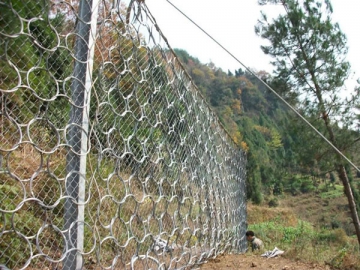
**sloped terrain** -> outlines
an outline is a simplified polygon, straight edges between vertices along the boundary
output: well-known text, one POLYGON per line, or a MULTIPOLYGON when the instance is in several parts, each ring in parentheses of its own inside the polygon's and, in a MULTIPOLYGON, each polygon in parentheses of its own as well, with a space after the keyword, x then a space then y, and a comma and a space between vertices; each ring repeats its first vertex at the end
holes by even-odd
POLYGON ((357 254, 356 248, 351 251, 350 246, 357 247, 356 239, 352 237, 354 229, 351 220, 346 198, 343 194, 341 186, 334 186, 326 192, 316 192, 294 196, 288 195, 278 198, 278 207, 270 207, 265 203, 259 206, 249 203, 247 207, 248 215, 247 221, 250 228, 263 228, 263 231, 256 231, 265 244, 265 250, 259 253, 248 252, 244 254, 233 254, 221 255, 214 259, 209 260, 198 269, 212 270, 235 269, 239 270, 252 269, 306 270, 311 269, 317 270, 334 269, 351 270, 360 269, 360 258, 357 254), (283 255, 273 258, 265 258, 260 255, 268 250, 272 250, 275 246, 284 251, 283 255), (298 235, 299 222, 311 227, 304 229, 304 235, 298 235), (285 231, 289 233, 290 242, 283 238, 285 231), (275 232, 273 235, 268 232, 275 232))
POLYGON ((337 186, 335 191, 335 189, 325 193, 312 195, 313 194, 303 194, 301 195, 288 197, 280 201, 280 207, 290 207, 298 219, 309 222, 316 228, 324 228, 331 229, 342 228, 349 236, 355 233, 350 214, 348 203, 345 195, 343 195, 341 186, 337 186))

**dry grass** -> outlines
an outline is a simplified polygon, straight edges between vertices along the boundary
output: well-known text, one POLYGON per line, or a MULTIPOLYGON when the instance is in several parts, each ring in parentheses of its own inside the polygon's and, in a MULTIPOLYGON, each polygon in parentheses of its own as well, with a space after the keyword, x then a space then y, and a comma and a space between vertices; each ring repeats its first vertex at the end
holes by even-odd
POLYGON ((344 196, 335 197, 330 200, 325 197, 314 194, 302 194, 304 195, 284 197, 279 200, 279 207, 271 208, 266 204, 259 206, 248 204, 248 220, 249 228, 255 230, 258 236, 264 240, 266 249, 273 249, 275 246, 286 251, 284 257, 295 260, 325 265, 331 269, 343 269, 356 270, 360 269, 360 250, 354 232, 353 226, 349 226, 349 213, 344 196))
POLYGON ((296 226, 298 220, 296 216, 292 210, 288 208, 282 207, 272 208, 261 206, 254 205, 250 203, 247 206, 247 211, 248 215, 247 218, 248 224, 253 224, 265 222, 269 221, 278 220, 280 219, 284 225, 289 226, 296 226))
POLYGON ((280 200, 280 208, 286 206, 291 209, 291 210, 297 218, 310 223, 314 226, 319 229, 323 228, 330 229, 343 228, 348 235, 353 235, 355 232, 351 220, 350 213, 346 197, 343 195, 329 199, 324 196, 323 197, 318 194, 314 194, 304 194, 297 196, 292 196, 286 197, 282 200, 280 200))

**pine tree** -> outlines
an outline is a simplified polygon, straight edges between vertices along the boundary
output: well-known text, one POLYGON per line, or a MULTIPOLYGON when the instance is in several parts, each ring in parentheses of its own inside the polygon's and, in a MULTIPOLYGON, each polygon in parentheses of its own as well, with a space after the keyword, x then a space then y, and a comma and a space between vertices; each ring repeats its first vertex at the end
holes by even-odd
MULTIPOLYGON (((342 98, 344 82, 349 77, 350 65, 345 59, 347 51, 346 42, 346 37, 337 23, 331 21, 332 7, 329 0, 259 0, 259 4, 280 4, 285 8, 285 13, 269 23, 266 15, 262 12, 262 17, 255 29, 256 34, 271 42, 269 46, 262 46, 263 52, 275 58, 273 64, 276 68, 276 78, 287 83, 290 91, 297 93, 299 97, 303 97, 300 109, 304 112, 305 116, 312 119, 314 124, 337 149, 346 149, 349 140, 341 135, 349 133, 338 131, 342 129, 350 130, 356 114, 352 109, 359 98, 356 92, 349 98, 342 98)), ((326 149, 321 146, 321 150, 329 157, 331 157, 332 164, 344 186, 359 243, 360 243, 360 224, 352 189, 345 168, 345 161, 339 152, 326 149)))

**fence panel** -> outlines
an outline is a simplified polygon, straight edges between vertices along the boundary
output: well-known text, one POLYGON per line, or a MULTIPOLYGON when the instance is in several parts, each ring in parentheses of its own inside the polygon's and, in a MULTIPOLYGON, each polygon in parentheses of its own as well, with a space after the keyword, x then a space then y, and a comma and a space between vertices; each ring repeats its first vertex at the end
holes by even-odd
POLYGON ((39 1, 8 0, 0 2, 0 187, 0 264, 13 269, 183 269, 202 263, 206 259, 228 252, 242 252, 246 249, 245 155, 231 140, 179 62, 143 1, 80 0, 76 1, 45 0, 39 1))

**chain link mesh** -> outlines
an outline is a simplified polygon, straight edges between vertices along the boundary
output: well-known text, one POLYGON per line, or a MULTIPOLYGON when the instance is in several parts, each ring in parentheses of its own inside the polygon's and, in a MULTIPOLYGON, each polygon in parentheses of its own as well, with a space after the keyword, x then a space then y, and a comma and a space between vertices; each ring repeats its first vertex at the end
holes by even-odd
POLYGON ((101 1, 51 0, 35 1, 9 0, 0 2, 0 98, 1 102, 0 127, 0 264, 15 269, 186 269, 225 252, 243 252, 246 246, 245 155, 234 144, 204 100, 179 62, 143 1, 101 1))

